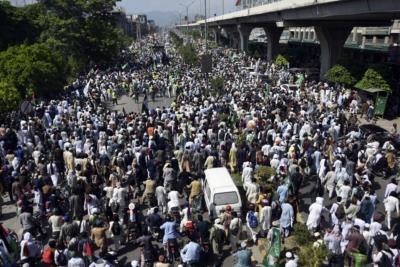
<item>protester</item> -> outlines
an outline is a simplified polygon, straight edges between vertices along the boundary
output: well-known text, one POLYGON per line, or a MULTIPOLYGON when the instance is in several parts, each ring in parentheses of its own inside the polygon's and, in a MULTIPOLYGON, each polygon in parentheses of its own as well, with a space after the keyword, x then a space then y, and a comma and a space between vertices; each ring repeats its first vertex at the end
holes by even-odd
MULTIPOLYGON (((40 238, 49 223, 52 236, 59 241, 54 252, 56 265, 63 266, 56 258, 62 253, 68 257, 68 266, 86 266, 108 252, 110 236, 117 252, 144 235, 148 246, 157 235, 163 235, 163 249, 174 249, 177 257, 167 254, 164 259, 156 249, 144 257, 159 266, 167 266, 181 255, 183 261, 198 263, 198 247, 211 246, 217 265, 222 264, 225 241, 229 241, 231 250, 239 259, 238 266, 249 266, 249 249, 237 250, 237 244, 248 238, 257 246, 257 239, 266 235, 269 245, 267 266, 275 266, 280 258, 282 238, 288 237, 298 218, 307 212, 306 225, 310 232, 326 232, 319 240, 326 243, 331 263, 343 262, 343 256, 352 264, 362 262, 376 242, 376 236, 387 235, 397 239, 399 210, 396 175, 398 170, 394 139, 388 138, 383 142, 376 136, 363 136, 359 128, 357 114, 365 101, 357 92, 341 86, 332 87, 326 83, 314 81, 268 62, 226 49, 212 50, 215 62, 211 79, 224 77, 223 88, 217 92, 206 92, 207 79, 199 67, 186 65, 174 47, 167 49, 167 54, 154 51, 155 40, 149 37, 122 53, 117 65, 110 68, 94 68, 74 81, 61 96, 50 100, 36 101, 33 112, 2 124, 0 134, 0 182, 7 190, 10 200, 15 202, 24 236, 21 246, 21 260, 28 262, 40 259, 40 251, 31 237, 40 238), (237 183, 242 182, 245 196, 240 214, 231 203, 223 204, 224 211, 216 210, 216 203, 210 203, 209 216, 203 216, 204 170, 217 167, 227 167, 237 183), (115 111, 111 104, 124 105, 119 96, 128 92, 141 107, 134 111, 115 111), (385 188, 384 198, 374 192, 377 181, 387 176, 390 182, 385 188), (155 107, 157 97, 170 96, 171 105, 155 107), (258 65, 259 75, 250 75, 246 68, 258 65), (181 245, 188 236, 194 239, 186 247, 181 245), (291 81, 298 83, 295 90, 286 85, 291 81), (194 246, 195 257, 187 257, 194 246), (162 61, 162 57, 168 57, 169 65, 162 61), (22 249, 33 246, 29 253, 22 249), (208 217, 214 221, 212 225, 207 221, 208 217), (247 227, 247 237, 242 235, 247 227)), ((376 265, 389 249, 384 246, 372 254, 376 265)), ((364 112, 371 121, 374 115, 374 105, 366 104, 364 112)), ((292 254, 285 261, 286 266, 298 266, 297 258, 292 254)), ((391 136, 397 135, 397 125, 393 125, 391 136)))

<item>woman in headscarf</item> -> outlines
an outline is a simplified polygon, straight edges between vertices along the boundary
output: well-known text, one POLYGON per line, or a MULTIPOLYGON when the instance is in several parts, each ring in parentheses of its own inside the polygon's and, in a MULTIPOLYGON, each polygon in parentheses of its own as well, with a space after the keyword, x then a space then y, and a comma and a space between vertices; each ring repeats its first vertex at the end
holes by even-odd
POLYGON ((232 145, 229 154, 229 166, 232 173, 234 173, 236 169, 237 165, 237 149, 235 143, 232 143, 232 145))

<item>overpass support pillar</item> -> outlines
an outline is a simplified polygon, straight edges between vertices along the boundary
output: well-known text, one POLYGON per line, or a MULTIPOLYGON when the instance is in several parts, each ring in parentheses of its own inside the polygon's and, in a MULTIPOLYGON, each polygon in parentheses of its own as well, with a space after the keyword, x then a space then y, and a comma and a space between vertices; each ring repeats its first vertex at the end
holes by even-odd
POLYGON ((220 44, 221 42, 221 30, 219 27, 213 30, 214 34, 214 40, 216 44, 220 44))
POLYGON ((237 27, 239 34, 239 50, 242 51, 246 51, 248 47, 248 43, 252 28, 239 24, 237 27))
POLYGON ((278 52, 280 38, 283 31, 283 28, 277 27, 275 25, 271 26, 266 26, 263 28, 265 32, 267 39, 267 50, 268 48, 267 55, 267 61, 272 61, 276 56, 278 52))
POLYGON ((353 27, 352 28, 350 24, 348 27, 339 27, 332 25, 326 26, 315 26, 315 31, 318 39, 320 43, 321 52, 320 61, 321 66, 320 71, 320 77, 322 77, 337 61, 340 58, 343 47, 353 27))
POLYGON ((234 30, 236 29, 229 27, 231 28, 224 28, 225 33, 226 32, 229 43, 230 44, 228 44, 230 48, 238 49, 239 43, 239 39, 237 30, 234 30))

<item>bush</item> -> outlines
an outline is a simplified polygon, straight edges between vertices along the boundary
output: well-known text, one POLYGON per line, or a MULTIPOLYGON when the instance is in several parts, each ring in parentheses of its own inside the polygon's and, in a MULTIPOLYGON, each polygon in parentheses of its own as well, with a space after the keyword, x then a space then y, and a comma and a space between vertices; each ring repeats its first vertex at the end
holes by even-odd
POLYGON ((256 169, 255 173, 255 176, 260 179, 264 180, 268 180, 270 177, 275 175, 276 174, 275 170, 271 167, 267 166, 260 166, 256 169))
POLYGON ((347 68, 341 65, 337 64, 338 65, 335 65, 330 69, 328 71, 325 75, 325 78, 330 82, 336 83, 349 85, 353 85, 356 81, 355 77, 353 76, 347 68))
POLYGON ((272 167, 266 166, 259 166, 255 171, 255 177, 257 178, 257 182, 262 189, 266 192, 272 193, 274 188, 272 183, 268 180, 277 173, 275 171, 272 167))
POLYGON ((280 67, 284 67, 288 66, 289 62, 285 56, 279 54, 276 58, 275 60, 275 64, 280 67))
POLYGON ((355 86, 356 88, 363 89, 367 89, 376 88, 383 89, 387 91, 391 91, 391 88, 389 84, 384 77, 385 76, 384 71, 385 70, 382 70, 377 67, 372 67, 368 69, 367 70, 363 77, 355 86))
POLYGON ((314 247, 312 243, 310 243, 304 246, 301 246, 299 254, 299 266, 308 267, 321 267, 328 255, 328 251, 325 245, 321 245, 316 247, 314 247))
POLYGON ((295 241, 301 246, 305 245, 310 242, 312 241, 312 236, 310 232, 304 224, 302 224, 298 223, 294 225, 294 233, 293 231, 295 241))

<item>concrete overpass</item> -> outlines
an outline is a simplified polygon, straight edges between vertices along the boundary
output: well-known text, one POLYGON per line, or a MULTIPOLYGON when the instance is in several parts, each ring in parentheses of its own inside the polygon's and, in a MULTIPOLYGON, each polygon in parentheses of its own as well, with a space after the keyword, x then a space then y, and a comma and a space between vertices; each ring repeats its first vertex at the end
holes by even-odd
MULTIPOLYGON (((248 39, 253 28, 263 28, 266 34, 268 41, 268 49, 267 54, 268 60, 272 60, 276 55, 281 34, 285 27, 292 27, 313 26, 320 44, 321 50, 321 76, 339 59, 344 44, 353 27, 360 26, 389 26, 392 20, 400 17, 400 0, 282 0, 206 19, 209 30, 213 31, 218 42, 222 29, 227 34, 230 41, 230 45, 241 50, 247 49, 248 39)), ((177 28, 190 27, 195 27, 199 28, 204 27, 206 21, 202 20, 188 25, 178 25, 177 28)))

